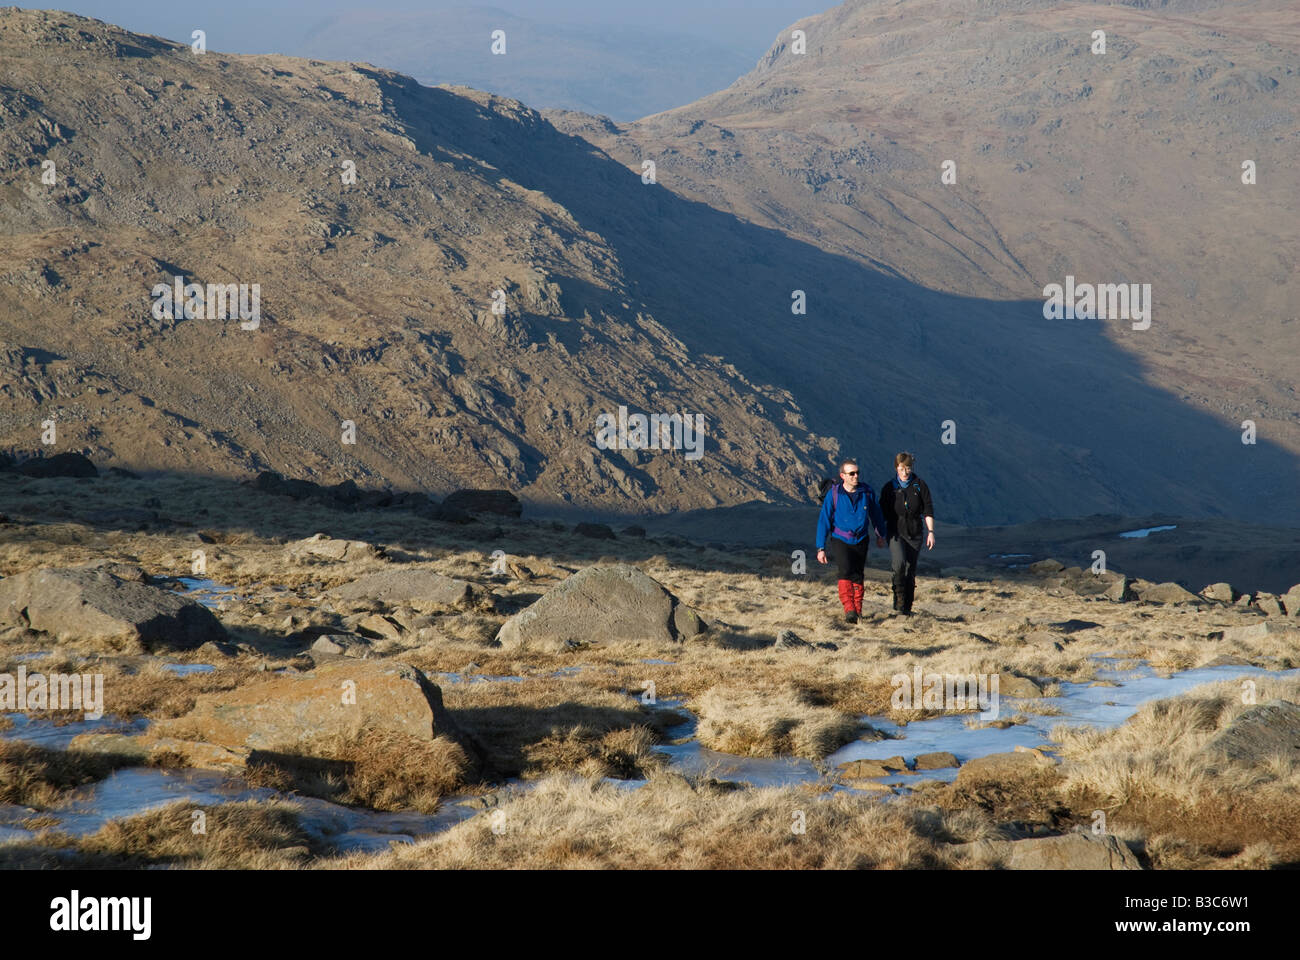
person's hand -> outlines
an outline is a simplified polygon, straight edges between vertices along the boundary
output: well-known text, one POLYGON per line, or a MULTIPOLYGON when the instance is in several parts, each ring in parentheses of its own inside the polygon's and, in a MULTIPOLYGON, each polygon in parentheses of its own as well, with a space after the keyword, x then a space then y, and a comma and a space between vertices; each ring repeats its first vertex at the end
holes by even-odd
POLYGON ((932 550, 934 549, 935 541, 934 531, 928 531, 926 541, 927 549, 932 550))
POLYGON ((883 537, 877 536, 876 539, 876 544, 878 548, 883 548, 886 546, 886 542, 883 537))
POLYGON ((825 565, 828 561, 827 560, 826 554, 824 549, 818 549, 816 557, 818 562, 825 565))

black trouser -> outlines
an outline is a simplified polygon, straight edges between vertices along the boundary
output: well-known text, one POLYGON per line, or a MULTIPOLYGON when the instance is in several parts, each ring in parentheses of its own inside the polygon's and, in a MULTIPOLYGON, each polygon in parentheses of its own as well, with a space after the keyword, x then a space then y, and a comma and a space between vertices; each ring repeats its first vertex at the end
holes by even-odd
POLYGON ((866 537, 858 545, 850 544, 833 536, 828 536, 825 549, 828 556, 837 566, 839 580, 848 580, 857 584, 864 584, 864 569, 866 564, 869 542, 866 537))
POLYGON ((920 539, 912 541, 897 535, 888 540, 891 559, 893 592, 899 609, 910 611, 914 596, 917 565, 921 543, 920 539))

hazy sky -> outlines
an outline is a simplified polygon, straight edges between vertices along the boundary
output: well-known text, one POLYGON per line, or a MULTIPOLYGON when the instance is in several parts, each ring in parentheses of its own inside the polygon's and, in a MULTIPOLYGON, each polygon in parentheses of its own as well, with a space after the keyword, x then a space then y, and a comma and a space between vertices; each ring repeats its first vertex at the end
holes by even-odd
MULTIPOLYGON (((515 0, 436 2, 428 0, 290 0, 225 0, 221 2, 178 2, 166 0, 66 0, 58 8, 112 22, 136 31, 152 33, 174 39, 188 38, 191 29, 206 23, 211 48, 233 52, 278 52, 277 43, 292 32, 305 33, 314 22, 334 14, 358 10, 401 11, 466 8, 503 10, 528 19, 578 24, 606 24, 649 27, 733 42, 752 48, 755 61, 781 29, 797 19, 836 6, 836 0, 604 0, 515 0), (213 33, 231 34, 230 42, 212 43, 213 33)), ((22 5, 48 8, 52 3, 22 5)))
POLYGON ((424 83, 460 83, 515 97, 535 107, 566 107, 628 120, 689 102, 723 88, 753 67, 781 31, 795 21, 837 5, 835 0, 498 0, 233 0, 189 3, 172 0, 68 0, 64 10, 187 44, 194 29, 204 29, 208 50, 233 53, 277 53, 326 59, 362 60, 412 75, 424 83), (485 56, 492 27, 499 19, 517 41, 508 59, 485 56))

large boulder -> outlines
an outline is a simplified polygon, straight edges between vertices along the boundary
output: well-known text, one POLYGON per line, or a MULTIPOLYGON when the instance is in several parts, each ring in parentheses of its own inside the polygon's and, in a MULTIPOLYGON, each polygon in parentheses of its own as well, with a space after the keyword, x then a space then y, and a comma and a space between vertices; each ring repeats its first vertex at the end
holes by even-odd
POLYGON ((13 470, 22 475, 39 478, 62 477, 84 478, 98 476, 98 471, 90 460, 80 453, 66 452, 47 457, 34 457, 16 465, 13 470))
POLYGON ((332 590, 333 595, 340 600, 355 606, 362 605, 368 606, 378 603, 390 606, 406 605, 420 611, 464 604, 474 597, 474 589, 470 583, 443 575, 425 568, 384 570, 363 576, 332 590))
POLYGON ((1219 582, 1206 586, 1201 592, 1203 597, 1223 603, 1232 603, 1238 598, 1239 594, 1229 582, 1219 582))
POLYGON ((417 668, 391 660, 338 659, 319 664, 313 671, 301 674, 280 674, 227 691, 198 695, 193 711, 182 717, 158 722, 150 731, 150 736, 208 743, 232 749, 288 750, 320 755, 319 745, 337 738, 348 739, 363 731, 398 733, 425 741, 444 735, 463 742, 463 735, 443 706, 440 689, 417 668))
POLYGON ((1280 599, 1288 616, 1298 618, 1300 618, 1300 583, 1289 589, 1280 599))
POLYGON ((690 639, 707 629, 702 619, 663 586, 632 565, 590 566, 577 572, 505 623, 496 636, 503 647, 560 652, 585 643, 633 643, 647 641, 662 643, 690 639))
POLYGON ((159 650, 192 650, 210 641, 220 643, 228 639, 225 630, 210 610, 189 598, 119 573, 128 573, 129 568, 102 566, 37 569, 0 580, 0 627, 20 626, 44 633, 61 642, 88 643, 106 652, 144 653, 159 650))
POLYGON ((490 513, 516 517, 522 516, 522 505, 515 495, 505 490, 476 490, 462 489, 452 493, 443 502, 442 509, 451 515, 457 512, 472 513, 490 513))
POLYGON ((988 864, 1000 862, 1011 870, 1141 870, 1140 863, 1126 843, 1111 835, 1094 836, 1086 833, 1073 833, 1061 836, 1039 837, 1013 841, 985 840, 959 846, 978 863, 988 864))
POLYGON ((1279 699, 1251 707, 1239 714, 1203 748, 1208 757, 1241 766, 1256 767, 1264 765, 1274 756, 1281 756, 1294 765, 1300 758, 1300 705, 1279 699))

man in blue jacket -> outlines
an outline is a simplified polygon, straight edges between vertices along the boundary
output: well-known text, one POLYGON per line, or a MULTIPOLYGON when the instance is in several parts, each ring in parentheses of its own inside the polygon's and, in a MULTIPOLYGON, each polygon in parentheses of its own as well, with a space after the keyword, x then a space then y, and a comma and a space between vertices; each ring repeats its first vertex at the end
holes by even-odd
POLYGON ((868 484, 859 481, 859 468, 856 460, 848 459, 839 464, 840 480, 826 491, 819 517, 816 542, 818 563, 828 563, 828 553, 837 564, 839 596, 844 609, 844 619, 854 624, 861 615, 864 592, 863 582, 871 529, 875 530, 877 547, 885 547, 885 522, 874 492, 868 484))

